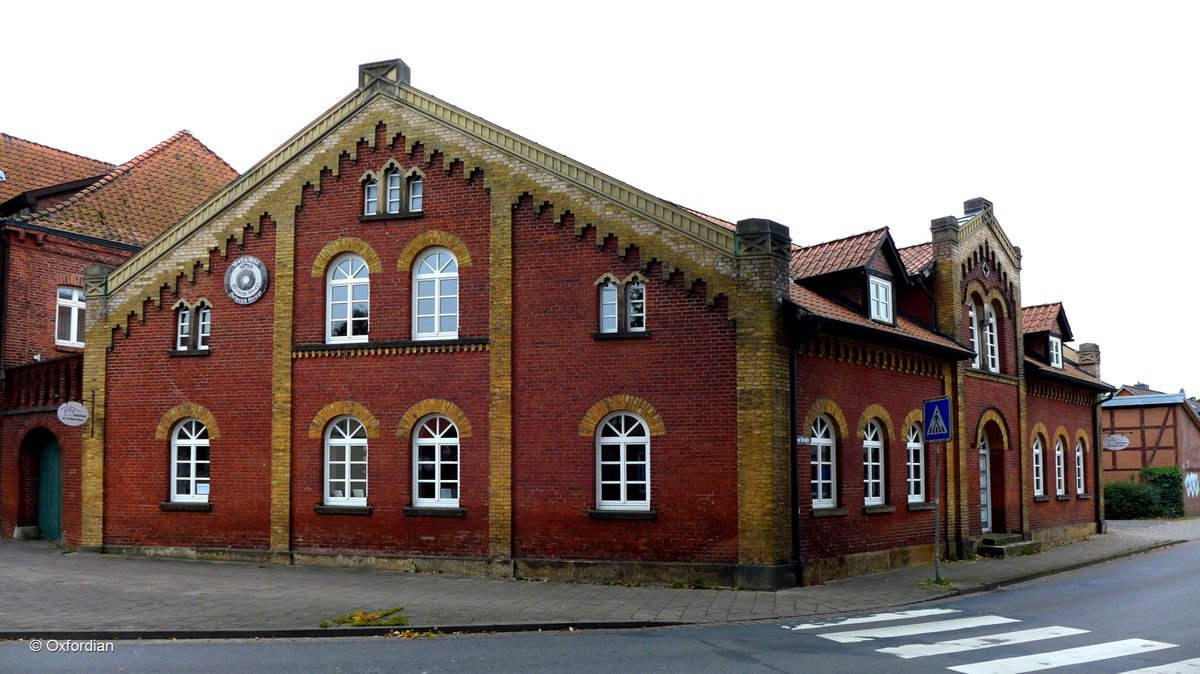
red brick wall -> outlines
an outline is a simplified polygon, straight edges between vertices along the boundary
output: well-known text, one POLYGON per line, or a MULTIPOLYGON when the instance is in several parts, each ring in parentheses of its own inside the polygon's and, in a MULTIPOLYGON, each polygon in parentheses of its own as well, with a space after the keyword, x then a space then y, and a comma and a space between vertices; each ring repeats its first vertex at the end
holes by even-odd
MULTIPOLYGON (((309 358, 293 360, 292 546, 298 550, 370 551, 391 554, 481 556, 487 553, 488 481, 488 412, 489 356, 486 351, 309 358), (429 398, 445 399, 460 407, 472 424, 473 435, 460 443, 460 504, 465 517, 436 517, 405 515, 404 508, 412 503, 412 441, 397 437, 397 425, 410 406, 429 398), (341 401, 353 401, 367 408, 379 421, 380 435, 368 440, 368 499, 371 515, 324 514, 313 511, 323 501, 324 440, 308 438, 309 425, 322 407, 341 401)), ((343 156, 338 178, 324 173, 319 193, 307 188, 297 221, 294 339, 298 345, 324 342, 326 278, 311 276, 314 259, 327 244, 343 236, 365 240, 380 257, 383 271, 370 275, 371 342, 412 339, 412 273, 396 270, 401 251, 415 236, 433 229, 455 235, 469 251, 472 264, 459 266, 459 339, 488 337, 490 202, 481 174, 465 177, 461 162, 446 167, 440 155, 427 165, 421 147, 408 157, 403 137, 388 145, 386 131, 379 127, 374 151, 360 142, 356 161, 343 156), (423 215, 361 222, 363 173, 373 169, 382 181, 381 168, 392 158, 406 170, 418 165, 424 173, 423 215)), ((385 190, 380 186, 381 209, 385 190)))
MULTIPOLYGON (((797 463, 802 557, 807 560, 836 557, 849 554, 932 543, 934 512, 930 510, 909 511, 907 501, 907 462, 905 417, 913 410, 921 408, 924 400, 943 395, 943 383, 940 377, 921 376, 874 368, 802 354, 797 361, 797 429, 802 435, 812 432, 805 425, 805 419, 816 400, 831 399, 842 412, 848 427, 848 437, 837 437, 837 506, 846 508, 848 514, 816 518, 812 517, 809 449, 801 446, 797 463), (885 407, 896 436, 884 439, 886 504, 895 506, 895 512, 868 514, 864 512, 863 458, 862 439, 857 435, 858 421, 872 403, 885 407)), ((933 501, 933 451, 926 446, 926 499, 933 501)))
POLYGON ((1003 420, 1004 431, 1009 439, 1009 446, 1003 447, 993 440, 990 450, 991 465, 992 523, 991 530, 995 532, 1017 532, 1021 531, 1020 466, 1020 453, 1027 445, 1020 438, 1018 407, 1018 388, 1016 384, 967 375, 964 386, 967 405, 964 442, 969 442, 966 452, 966 460, 969 476, 966 484, 968 509, 964 516, 968 517, 969 532, 973 536, 981 534, 978 446, 981 419, 985 412, 993 409, 1003 420))
POLYGON ((39 476, 39 452, 41 447, 26 442, 34 432, 42 431, 53 434, 60 444, 62 467, 62 536, 66 544, 78 544, 80 530, 80 494, 79 490, 81 437, 79 429, 63 425, 53 411, 0 417, 0 440, 4 449, 0 459, 0 529, 4 536, 11 536, 15 526, 35 525, 37 521, 37 484, 39 476))
MULTIPOLYGON (((1075 475, 1075 450, 1077 431, 1083 430, 1088 437, 1085 448, 1085 473, 1086 493, 1096 498, 1095 476, 1093 454, 1096 444, 1093 437, 1091 407, 1030 394, 1027 398, 1030 432, 1039 423, 1045 427, 1048 435, 1044 448, 1045 491, 1049 497, 1049 501, 1033 502, 1030 506, 1030 528, 1035 529, 1068 524, 1085 523, 1095 520, 1095 505, 1093 500, 1077 498, 1075 475), (1064 439, 1065 487, 1069 500, 1059 500, 1056 493, 1055 430, 1060 426, 1065 427, 1067 434, 1064 439)), ((1029 493, 1033 494, 1032 462, 1029 479, 1029 493)), ((1032 455, 1032 437, 1026 440, 1027 451, 1032 455)))
POLYGON ((664 285, 659 263, 647 261, 647 339, 598 340, 593 337, 599 328, 596 279, 607 272, 623 280, 643 263, 636 248, 621 258, 622 245, 612 239, 597 248, 593 229, 576 239, 572 218, 559 227, 549 209, 539 214, 526 199, 514 213, 514 466, 515 548, 518 557, 588 559, 733 562, 737 560, 737 479, 736 360, 734 330, 721 303, 710 309, 702 286, 691 293, 677 275, 664 285), (662 418, 667 432, 651 438, 651 506, 658 518, 647 521, 595 520, 587 515, 596 502, 596 459, 594 437, 578 435, 584 414, 599 400, 624 392, 647 400, 662 418))
POLYGON ((230 242, 228 259, 213 255, 209 272, 197 267, 194 283, 182 277, 178 294, 164 289, 160 306, 147 302, 143 322, 131 317, 128 337, 118 332, 108 356, 105 485, 105 542, 109 545, 169 546, 261 548, 269 543, 271 379, 270 346, 272 342, 274 283, 256 304, 236 305, 224 292, 224 276, 229 263, 242 255, 253 255, 274 271, 274 225, 265 222, 259 235, 247 232, 244 247, 230 242), (164 512, 159 503, 170 499, 170 440, 155 440, 156 427, 167 411, 183 403, 199 404, 213 414, 221 437, 211 439, 211 512, 164 512), (171 306, 181 297, 192 303, 204 296, 213 302, 211 352, 206 356, 171 356, 175 344, 176 312, 171 306))

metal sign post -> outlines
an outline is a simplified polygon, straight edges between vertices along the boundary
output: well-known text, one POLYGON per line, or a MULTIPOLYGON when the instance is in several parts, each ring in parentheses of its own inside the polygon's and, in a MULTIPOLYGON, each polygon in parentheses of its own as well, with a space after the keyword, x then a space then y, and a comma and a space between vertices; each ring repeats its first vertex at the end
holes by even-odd
POLYGON ((925 428, 925 440, 933 445, 934 451, 934 534, 935 556, 935 582, 942 583, 940 560, 941 555, 940 528, 940 455, 945 443, 952 439, 951 408, 949 395, 924 401, 923 416, 925 428))

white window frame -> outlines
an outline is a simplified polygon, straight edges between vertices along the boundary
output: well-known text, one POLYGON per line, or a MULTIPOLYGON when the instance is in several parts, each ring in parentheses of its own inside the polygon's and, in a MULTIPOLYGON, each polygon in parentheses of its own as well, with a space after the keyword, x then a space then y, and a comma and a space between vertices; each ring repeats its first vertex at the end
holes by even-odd
POLYGON ((1051 335, 1049 338, 1049 362, 1053 368, 1063 369, 1063 347, 1061 338, 1051 335))
POLYGON ((869 276, 870 314, 871 320, 888 323, 892 323, 894 319, 894 314, 892 286, 892 281, 876 276, 869 276))
POLYGON ((170 501, 184 503, 205 503, 209 501, 211 481, 210 465, 210 441, 208 431, 204 424, 195 418, 185 418, 176 425, 171 435, 171 456, 170 501), (181 451, 185 453, 185 457, 180 457, 181 451))
POLYGON ((461 483, 460 440, 457 427, 450 418, 440 415, 429 415, 421 420, 413 433, 412 451, 413 465, 413 506, 418 507, 455 508, 459 507, 461 483), (432 486, 432 496, 422 496, 423 491, 432 486))
POLYGON ((412 176, 408 182, 408 211, 414 213, 423 211, 423 178, 419 176, 412 176))
POLYGON ((923 436, 923 430, 920 423, 913 423, 909 428, 906 435, 908 503, 917 503, 926 501, 925 476, 925 448, 923 436))
POLYGON ((1044 465, 1044 458, 1043 443, 1040 435, 1034 437, 1033 448, 1033 464, 1034 496, 1045 496, 1044 465))
POLYGON ((985 304, 984 309, 986 325, 985 323, 986 360, 987 368, 990 372, 997 373, 1000 371, 999 355, 998 350, 998 326, 995 311, 990 304, 985 304))
POLYGON ((831 421, 822 414, 813 421, 811 432, 811 469, 812 505, 814 509, 837 507, 837 449, 831 421))
POLYGON ((370 271, 364 259, 356 254, 348 254, 337 257, 329 267, 326 277, 326 311, 325 330, 327 343, 358 343, 368 341, 370 318, 370 271), (355 306, 365 304, 367 312, 365 317, 355 317, 353 314, 355 306), (347 325, 345 334, 334 334, 334 324, 343 322, 347 325), (356 290, 361 287, 365 287, 366 301, 354 300, 356 290), (345 318, 334 318, 335 309, 340 305, 345 305, 345 318), (355 326, 360 323, 364 325, 365 333, 355 335, 355 326), (345 289, 345 299, 335 299, 339 289, 345 289), (340 273, 343 278, 336 278, 340 273))
POLYGON ((211 335, 211 307, 204 305, 197 308, 198 316, 196 350, 205 351, 209 350, 209 343, 211 335))
POLYGON ((460 285, 458 260, 452 251, 443 247, 434 247, 426 250, 418 257, 413 267, 412 300, 412 331, 414 340, 445 340, 458 338, 460 313, 460 285), (422 319, 432 319, 434 330, 422 330, 422 319), (445 329, 444 321, 452 319, 452 329, 445 329))
POLYGON ((864 505, 882 505, 886 502, 885 481, 885 467, 883 434, 879 423, 872 419, 864 426, 863 433, 864 505))
POLYGON ((1079 439, 1075 446, 1075 471, 1076 491, 1077 495, 1086 493, 1085 453, 1083 440, 1079 439))
POLYGON ((611 280, 607 280, 599 286, 599 332, 608 334, 618 332, 620 323, 619 316, 619 290, 617 284, 611 280))
POLYGON ((639 416, 629 411, 618 411, 605 416, 597 427, 595 436, 596 510, 650 511, 651 502, 651 446, 647 423, 639 416), (640 459, 636 449, 638 445, 642 447, 640 459), (640 485, 642 493, 640 499, 637 494, 640 485))
POLYGON ((191 310, 187 307, 181 307, 178 312, 177 319, 176 350, 181 351, 186 351, 190 349, 191 339, 191 310))
POLYGON ((400 213, 403 192, 402 187, 402 177, 399 169, 391 169, 385 175, 386 186, 385 189, 385 209, 387 214, 396 214, 400 213))
POLYGON ((86 302, 82 289, 66 286, 60 286, 56 292, 55 319, 55 344, 60 346, 79 347, 84 347, 84 336, 86 302), (66 327, 68 337, 64 339, 60 337, 63 317, 62 313, 65 308, 69 318, 69 323, 66 327), (64 291, 68 293, 69 297, 63 297, 64 291))
POLYGON ((379 182, 373 177, 369 177, 364 183, 364 205, 363 214, 367 216, 374 216, 379 214, 378 201, 379 182))
POLYGON ((631 332, 642 332, 646 330, 647 297, 645 283, 641 281, 632 281, 625 285, 626 303, 626 329, 631 332))
POLYGON ((340 416, 328 424, 324 436, 324 467, 322 488, 324 505, 336 506, 366 506, 368 490, 368 444, 365 426, 357 419, 351 416, 340 416), (362 452, 356 452, 356 448, 361 448, 362 452), (354 469, 361 465, 361 471, 354 469))
POLYGON ((976 306, 973 301, 968 307, 970 344, 974 354, 971 367, 978 370, 981 366, 981 353, 979 335, 978 315, 977 314, 976 306))
POLYGON ((1060 436, 1056 441, 1055 450, 1055 465, 1056 495, 1066 495, 1065 465, 1065 449, 1063 440, 1060 436))

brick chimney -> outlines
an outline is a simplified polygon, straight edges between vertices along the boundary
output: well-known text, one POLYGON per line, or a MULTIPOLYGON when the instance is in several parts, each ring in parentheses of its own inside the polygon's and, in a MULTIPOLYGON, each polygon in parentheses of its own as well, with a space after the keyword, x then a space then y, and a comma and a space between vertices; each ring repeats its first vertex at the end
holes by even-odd
POLYGON ((1099 346, 1094 343, 1082 343, 1077 350, 1078 356, 1078 363, 1081 369, 1097 379, 1101 379, 1100 368, 1101 359, 1099 346))

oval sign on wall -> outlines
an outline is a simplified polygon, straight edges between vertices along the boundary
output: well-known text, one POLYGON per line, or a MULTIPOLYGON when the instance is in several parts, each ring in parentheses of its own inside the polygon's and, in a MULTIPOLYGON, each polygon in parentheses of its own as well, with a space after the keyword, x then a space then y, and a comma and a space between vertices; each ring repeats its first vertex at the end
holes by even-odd
POLYGON ((75 401, 70 401, 59 406, 57 413, 59 420, 64 424, 68 426, 80 426, 84 424, 89 417, 89 413, 86 407, 82 403, 75 401))
POLYGON ((236 260, 228 267, 225 277, 225 288, 228 295, 234 302, 244 305, 251 304, 259 300, 265 293, 268 283, 267 269, 264 263, 256 257, 250 256, 242 256, 236 260))
POLYGON ((1104 439, 1103 444, 1104 449, 1116 451, 1125 449, 1129 446, 1130 442, 1126 436, 1120 435, 1110 435, 1104 439))

